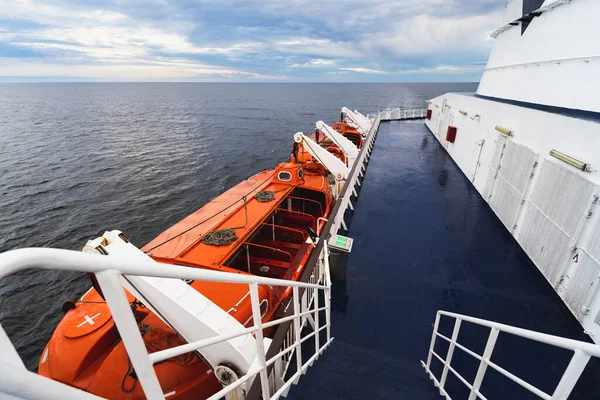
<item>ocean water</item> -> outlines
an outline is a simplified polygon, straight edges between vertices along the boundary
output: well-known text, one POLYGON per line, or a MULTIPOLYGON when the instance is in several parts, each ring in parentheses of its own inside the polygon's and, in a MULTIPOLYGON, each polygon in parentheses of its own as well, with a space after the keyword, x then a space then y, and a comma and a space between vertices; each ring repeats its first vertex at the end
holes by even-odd
MULTIPOLYGON (((99 236, 106 230, 119 229, 126 233, 135 245, 141 246, 236 183, 289 157, 295 131, 312 132, 318 119, 333 124, 343 106, 368 113, 387 108, 425 108, 425 100, 450 91, 474 91, 478 85, 467 83, 397 84, 198 84, 48 83, 44 84, 0 84, 0 251, 35 246, 80 250, 87 240, 99 236)), ((36 370, 40 354, 62 316, 62 306, 65 301, 78 299, 90 285, 86 274, 31 270, 0 280, 0 321, 29 369, 36 370)))

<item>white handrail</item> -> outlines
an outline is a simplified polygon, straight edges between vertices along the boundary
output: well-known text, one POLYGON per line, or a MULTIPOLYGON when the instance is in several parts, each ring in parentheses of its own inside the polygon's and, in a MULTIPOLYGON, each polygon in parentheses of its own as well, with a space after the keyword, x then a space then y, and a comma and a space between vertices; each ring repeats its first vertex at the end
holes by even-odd
POLYGON ((125 275, 146 276, 179 279, 189 279, 228 283, 243 283, 248 284, 257 283, 262 285, 285 286, 308 288, 322 288, 321 285, 262 277, 252 275, 236 274, 175 265, 141 261, 139 258, 115 257, 108 257, 97 254, 80 252, 71 250, 44 248, 25 248, 8 251, 0 254, 0 279, 25 269, 36 268, 98 273, 108 270, 115 270, 125 275))
MULTIPOLYGON (((238 274, 144 261, 136 258, 114 257, 68 250, 43 248, 28 248, 10 251, 0 254, 0 279, 25 269, 33 268, 52 269, 95 273, 110 311, 146 397, 150 399, 165 399, 160 384, 153 368, 153 364, 181 354, 198 350, 246 334, 255 333, 258 364, 235 382, 225 387, 217 393, 215 398, 221 398, 256 376, 260 375, 263 399, 271 398, 269 382, 267 374, 267 362, 262 337, 262 329, 286 322, 290 318, 282 318, 262 324, 259 305, 258 284, 293 288, 293 301, 297 302, 298 288, 312 289, 313 297, 307 307, 308 311, 295 310, 293 318, 298 321, 302 316, 320 312, 314 299, 318 296, 320 291, 324 292, 325 305, 322 309, 328 312, 330 307, 329 296, 330 286, 326 282, 315 284, 238 274), (254 324, 252 328, 189 343, 153 353, 148 354, 136 322, 122 287, 121 280, 122 275, 146 276, 179 279, 245 284, 249 285, 254 324), (313 311, 310 304, 314 304, 313 311)), ((82 399, 81 391, 35 375, 37 386, 35 390, 43 393, 46 397, 82 399)), ((5 393, 22 394, 24 386, 15 381, 7 380, 7 373, 0 373, 0 390, 5 393)), ((315 350, 317 355, 327 347, 333 339, 329 337, 324 346, 315 350)), ((329 327, 329 318, 325 326, 315 326, 315 332, 329 327)), ((301 344, 297 341, 289 347, 299 350, 301 344)), ((15 348, 9 342, 2 344, 11 351, 15 348)), ((24 374, 23 378, 33 382, 30 375, 24 374)), ((0 362, 0 371, 5 371, 4 364, 0 362)), ((325 275, 329 272, 318 271, 318 275, 325 275)), ((327 263, 319 264, 328 268, 327 263)))
POLYGON ((551 335, 464 315, 440 310, 436 315, 432 337, 428 354, 427 362, 420 362, 441 393, 448 400, 452 399, 445 389, 446 376, 448 371, 452 372, 470 391, 469 400, 486 399, 479 391, 488 367, 492 368, 514 382, 543 399, 550 400, 567 399, 581 375, 591 356, 600 357, 600 345, 593 344, 551 335), (506 333, 564 349, 572 350, 574 354, 561 379, 552 395, 546 393, 491 361, 491 357, 496 343, 497 338, 500 333, 506 333), (458 335, 463 321, 490 328, 488 339, 483 355, 479 355, 458 342, 458 335), (467 381, 462 375, 451 366, 453 351, 457 347, 481 362, 479 368, 472 384, 467 381), (440 316, 455 318, 455 324, 451 339, 438 332, 440 316), (435 343, 438 337, 449 343, 448 351, 445 359, 434 351, 435 343), (438 380, 430 369, 433 357, 439 360, 443 364, 442 377, 438 380))
POLYGON ((572 350, 579 349, 586 353, 596 357, 600 357, 600 345, 593 344, 566 338, 543 333, 516 327, 486 320, 446 311, 438 311, 439 314, 459 319, 479 325, 497 329, 497 330, 543 343, 557 347, 572 350))

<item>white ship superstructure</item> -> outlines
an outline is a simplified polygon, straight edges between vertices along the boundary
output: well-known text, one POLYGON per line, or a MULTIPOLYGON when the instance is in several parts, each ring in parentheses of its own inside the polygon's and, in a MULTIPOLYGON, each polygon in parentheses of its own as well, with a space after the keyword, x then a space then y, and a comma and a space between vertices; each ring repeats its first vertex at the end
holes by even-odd
POLYGON ((600 101, 600 82, 596 76, 600 66, 600 26, 594 20, 600 13, 600 2, 593 0, 507 0, 503 27, 492 34, 496 42, 476 94, 449 93, 430 100, 427 125, 460 168, 560 296, 594 341, 600 342, 600 210, 598 206, 600 194, 600 101))

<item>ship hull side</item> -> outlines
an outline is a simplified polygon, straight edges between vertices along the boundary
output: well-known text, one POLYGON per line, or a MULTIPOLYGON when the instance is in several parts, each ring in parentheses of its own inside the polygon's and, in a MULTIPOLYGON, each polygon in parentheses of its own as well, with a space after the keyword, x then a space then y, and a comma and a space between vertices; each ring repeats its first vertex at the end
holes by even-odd
POLYGON ((600 209, 598 205, 600 176, 597 170, 600 166, 600 124, 592 120, 579 119, 526 107, 485 99, 469 94, 448 93, 430 101, 431 119, 426 120, 426 125, 537 267, 594 341, 600 342, 600 276, 600 209), (591 165, 591 171, 582 171, 577 167, 549 154, 553 149, 591 165), (456 127, 456 136, 448 135, 449 127, 456 127))

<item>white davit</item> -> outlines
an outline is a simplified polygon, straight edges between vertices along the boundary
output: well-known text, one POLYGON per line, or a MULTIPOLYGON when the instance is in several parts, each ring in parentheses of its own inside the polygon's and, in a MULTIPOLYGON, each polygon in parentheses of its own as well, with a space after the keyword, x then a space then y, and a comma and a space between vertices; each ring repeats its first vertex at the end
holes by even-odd
POLYGON ((343 151, 346 156, 348 161, 347 163, 348 167, 352 167, 355 161, 358 156, 359 152, 358 148, 352 142, 329 126, 322 121, 318 121, 316 124, 317 129, 319 129, 322 133, 328 137, 343 151))
MULTIPOLYGON (((188 343, 234 332, 244 330, 244 326, 220 307, 207 298, 182 280, 178 279, 132 276, 125 276, 122 281, 124 287, 165 322, 176 330, 188 343)), ((209 363, 213 370, 223 363, 233 364, 242 374, 246 374, 255 359, 256 351, 255 339, 252 335, 248 334, 200 349, 200 351, 205 360, 209 363)), ((109 256, 113 256, 155 263, 155 261, 135 246, 123 239, 120 230, 106 231, 103 236, 88 242, 84 248, 84 252, 97 252, 96 245, 100 240, 109 256)))

